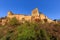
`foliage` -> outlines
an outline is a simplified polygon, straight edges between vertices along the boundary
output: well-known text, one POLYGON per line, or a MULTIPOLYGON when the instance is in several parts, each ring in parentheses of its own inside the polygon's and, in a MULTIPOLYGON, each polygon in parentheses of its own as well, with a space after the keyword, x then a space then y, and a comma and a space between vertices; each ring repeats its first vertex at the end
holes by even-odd
POLYGON ((38 23, 38 22, 27 22, 26 20, 25 23, 23 23, 20 26, 17 20, 16 20, 16 18, 12 18, 9 22, 10 25, 12 25, 11 27, 8 27, 7 25, 4 25, 4 26, 0 25, 0 40, 59 40, 57 39, 57 36, 54 36, 54 34, 56 31, 54 31, 54 27, 56 29, 56 28, 59 28, 60 29, 60 25, 59 24, 48 24, 48 23, 43 24, 40 22, 38 23), (12 26, 15 26, 16 25, 16 27, 13 28, 12 26), (47 25, 48 24, 48 25, 47 25), (47 28, 46 28, 47 27, 47 28), (52 35, 53 34, 53 35, 52 35))
POLYGON ((9 20, 8 24, 14 26, 18 24, 18 20, 14 17, 13 18, 9 20))
POLYGON ((43 29, 40 30, 41 35, 41 39, 44 40, 50 40, 45 30, 43 29))
POLYGON ((28 23, 25 23, 20 26, 18 26, 17 31, 18 31, 18 35, 17 40, 33 40, 35 36, 34 25, 31 24, 27 22, 28 23))

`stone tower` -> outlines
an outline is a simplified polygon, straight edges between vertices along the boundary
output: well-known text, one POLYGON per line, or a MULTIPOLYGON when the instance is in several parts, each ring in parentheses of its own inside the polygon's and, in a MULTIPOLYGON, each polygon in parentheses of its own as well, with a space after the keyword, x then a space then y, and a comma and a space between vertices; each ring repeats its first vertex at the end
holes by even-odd
POLYGON ((35 17, 39 16, 38 8, 35 8, 32 12, 32 16, 35 17))
POLYGON ((34 21, 39 20, 39 13, 38 8, 36 8, 32 11, 31 20, 34 21))
POLYGON ((14 14, 10 11, 9 11, 7 16, 13 15, 14 14))

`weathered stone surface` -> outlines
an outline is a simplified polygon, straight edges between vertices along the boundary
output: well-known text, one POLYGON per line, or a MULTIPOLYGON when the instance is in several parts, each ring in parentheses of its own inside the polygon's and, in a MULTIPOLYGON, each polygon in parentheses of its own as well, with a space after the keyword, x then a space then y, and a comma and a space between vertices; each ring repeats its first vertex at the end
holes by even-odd
MULTIPOLYGON (((26 15, 28 16, 17 14, 13 14, 10 10, 8 13, 7 18, 11 18, 10 19, 14 17, 16 17, 16 19, 20 21, 24 20, 27 21, 31 21, 36 19, 40 19, 40 20, 44 21, 44 18, 45 20, 46 18, 49 23, 54 21, 48 18, 48 17, 41 13, 39 14, 38 8, 37 8, 33 10, 32 9, 32 14, 30 15, 26 15)), ((2 19, 2 24, 4 25, 6 21, 6 19, 2 19)))

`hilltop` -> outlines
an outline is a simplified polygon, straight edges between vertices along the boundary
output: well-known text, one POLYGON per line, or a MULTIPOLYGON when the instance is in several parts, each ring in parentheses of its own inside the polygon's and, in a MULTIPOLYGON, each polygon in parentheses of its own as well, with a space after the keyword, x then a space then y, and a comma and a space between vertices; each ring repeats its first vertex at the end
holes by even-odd
POLYGON ((15 14, 13 12, 9 11, 7 14, 7 16, 0 19, 0 23, 1 25, 5 25, 9 20, 15 17, 19 22, 29 21, 29 22, 34 21, 38 20, 36 21, 40 20, 44 22, 43 23, 46 21, 50 23, 53 22, 54 22, 54 21, 50 19, 45 15, 42 13, 38 11, 38 8, 34 8, 36 9, 32 10, 31 15, 27 15, 15 14), (23 21, 23 20, 24 20, 25 21, 23 21))
POLYGON ((10 11, 9 11, 7 16, 0 19, 0 40, 60 40, 60 22, 57 22, 59 21, 49 19, 49 18, 40 12, 39 12, 37 8, 33 10, 31 15, 27 15, 15 14, 10 11))
POLYGON ((60 40, 60 23, 56 24, 57 23, 50 23, 46 22, 44 23, 41 21, 37 22, 39 21, 33 22, 34 21, 30 22, 26 21, 24 23, 18 22, 19 21, 15 18, 12 18, 11 21, 10 19, 8 23, 4 25, 0 25, 0 40, 60 40))

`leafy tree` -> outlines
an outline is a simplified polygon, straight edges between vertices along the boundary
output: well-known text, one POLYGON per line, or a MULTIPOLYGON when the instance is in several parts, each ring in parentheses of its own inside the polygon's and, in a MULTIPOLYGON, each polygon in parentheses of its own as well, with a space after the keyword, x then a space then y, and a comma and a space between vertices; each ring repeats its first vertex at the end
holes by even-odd
POLYGON ((14 26, 18 24, 18 20, 14 17, 13 18, 9 20, 8 24, 12 26, 14 26))

